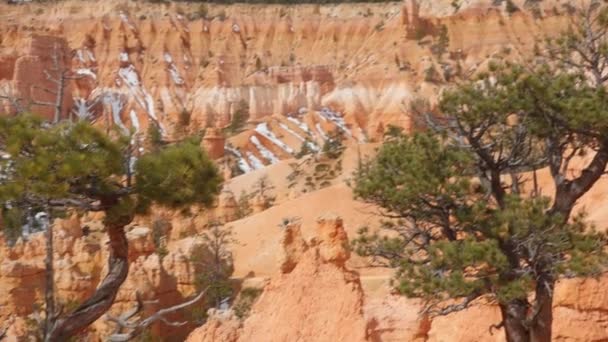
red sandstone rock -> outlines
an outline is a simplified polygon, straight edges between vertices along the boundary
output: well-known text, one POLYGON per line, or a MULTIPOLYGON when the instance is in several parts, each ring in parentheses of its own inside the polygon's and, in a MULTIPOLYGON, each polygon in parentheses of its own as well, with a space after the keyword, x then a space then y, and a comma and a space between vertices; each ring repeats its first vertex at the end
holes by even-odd
POLYGON ((31 103, 30 110, 52 121, 54 114, 53 106, 35 104, 31 102, 55 103, 57 96, 50 92, 64 91, 61 116, 66 117, 71 110, 73 103, 71 85, 70 80, 66 81, 62 91, 56 82, 60 79, 62 72, 70 73, 71 64, 70 59, 70 51, 65 39, 52 36, 32 34, 29 38, 28 49, 25 55, 18 58, 15 63, 13 79, 13 83, 16 91, 14 95, 22 99, 22 103, 26 106, 31 103))
POLYGON ((223 135, 219 129, 212 128, 208 128, 204 137, 202 141, 202 148, 207 152, 208 156, 212 159, 218 159, 224 156, 225 139, 223 135))

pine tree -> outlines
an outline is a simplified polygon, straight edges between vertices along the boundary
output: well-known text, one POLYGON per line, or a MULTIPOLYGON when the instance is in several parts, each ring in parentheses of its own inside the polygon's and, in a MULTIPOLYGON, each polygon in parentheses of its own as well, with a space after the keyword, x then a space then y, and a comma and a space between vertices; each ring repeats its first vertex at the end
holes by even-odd
MULTIPOLYGON (((596 276, 606 265, 606 234, 595 232, 582 214, 572 214, 575 203, 603 176, 608 160, 608 91, 588 79, 590 72, 550 68, 547 63, 538 66, 491 65, 489 72, 444 93, 439 105, 440 115, 427 111, 416 113, 426 120, 430 132, 390 139, 380 150, 376 158, 359 169, 356 175, 355 195, 382 208, 386 219, 383 227, 397 234, 388 234, 364 228, 353 242, 356 251, 382 265, 396 268, 396 289, 405 295, 425 298, 429 304, 426 309, 429 314, 441 315, 464 309, 482 296, 496 301, 500 307, 507 341, 551 341, 553 289, 559 276, 596 276), (548 168, 555 187, 555 192, 542 194, 538 187, 537 171, 548 168), (576 157, 584 165, 580 174, 567 173, 576 157), (593 154, 590 163, 579 157, 593 154)), ((601 60, 608 61, 607 55, 600 55, 601 60)))
POLYGON ((132 155, 129 137, 119 136, 113 139, 84 121, 75 123, 63 122, 51 126, 47 123, 31 115, 20 115, 15 117, 0 117, 0 151, 3 157, 0 161, 0 201, 4 212, 26 212, 31 208, 39 208, 55 217, 56 213, 100 211, 105 213, 104 224, 110 241, 109 270, 93 295, 73 311, 59 316, 48 330, 46 340, 53 341, 65 340, 83 330, 107 311, 111 306, 118 290, 128 275, 128 245, 124 229, 132 220, 137 211, 144 212, 154 203, 176 208, 195 203, 209 205, 219 191, 221 179, 216 168, 194 143, 187 141, 145 154, 136 161, 132 155))
POLYGON ((232 296, 233 290, 230 278, 234 269, 232 254, 229 248, 230 244, 235 242, 232 236, 232 229, 229 227, 225 227, 217 222, 210 222, 208 230, 203 233, 203 240, 205 244, 203 254, 193 258, 195 265, 199 266, 201 270, 196 279, 196 284, 199 289, 207 288, 207 308, 212 307, 219 308, 223 301, 232 296))

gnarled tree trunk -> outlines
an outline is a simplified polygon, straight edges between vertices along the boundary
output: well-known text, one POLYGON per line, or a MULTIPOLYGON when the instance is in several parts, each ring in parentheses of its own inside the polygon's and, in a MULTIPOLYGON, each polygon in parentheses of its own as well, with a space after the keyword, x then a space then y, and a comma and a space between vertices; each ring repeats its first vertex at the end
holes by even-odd
POLYGON ((505 330, 506 340, 509 342, 530 342, 530 330, 525 326, 529 305, 526 299, 516 299, 504 304, 500 304, 500 307, 503 319, 503 326, 505 330))
POLYGON ((120 287, 125 280, 128 274, 128 242, 124 229, 124 224, 107 226, 107 230, 109 237, 109 242, 110 254, 108 262, 108 273, 93 295, 73 312, 64 317, 59 318, 55 323, 51 332, 47 337, 47 341, 57 342, 64 341, 85 329, 109 310, 113 303, 120 287))
POLYGON ((550 342, 552 337, 552 323, 553 319, 552 310, 552 304, 554 284, 553 279, 547 276, 546 279, 541 278, 536 288, 536 300, 539 306, 537 315, 531 327, 531 341, 536 342, 550 342))

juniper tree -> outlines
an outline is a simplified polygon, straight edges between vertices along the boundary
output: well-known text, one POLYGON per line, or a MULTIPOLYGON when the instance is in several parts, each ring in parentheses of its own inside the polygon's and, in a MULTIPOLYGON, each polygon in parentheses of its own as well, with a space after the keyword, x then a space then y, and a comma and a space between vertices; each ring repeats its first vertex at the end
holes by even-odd
POLYGON ((108 273, 101 282, 93 295, 72 312, 60 315, 53 313, 52 326, 48 330, 46 340, 53 341, 65 340, 84 329, 107 311, 112 304, 120 286, 128 275, 128 245, 124 229, 137 212, 144 212, 154 203, 176 208, 196 203, 210 205, 219 190, 221 180, 215 167, 195 143, 188 141, 144 154, 135 162, 128 137, 117 135, 114 139, 85 122, 72 123, 66 122, 51 126, 47 123, 30 115, 20 115, 15 117, 0 117, 0 149, 6 156, 0 162, 0 202, 5 213, 32 207, 41 208, 53 213, 75 211, 99 211, 105 213, 104 223, 109 239, 108 273))
POLYGON ((544 66, 531 70, 509 65, 491 68, 490 72, 445 93, 440 101, 439 114, 420 113, 426 120, 430 131, 409 137, 401 136, 386 142, 375 159, 360 168, 356 176, 355 195, 362 199, 379 206, 387 220, 383 226, 394 233, 386 235, 364 229, 353 244, 359 254, 373 257, 376 262, 396 268, 396 287, 402 294, 426 298, 428 314, 446 314, 463 309, 482 296, 497 301, 502 313, 502 321, 508 341, 550 341, 552 318, 551 305, 555 283, 559 276, 597 275, 605 264, 606 236, 594 231, 581 214, 572 215, 573 207, 604 173, 608 158, 608 94, 604 89, 591 86, 583 74, 559 72, 544 66), (547 168, 556 190, 538 188, 537 173, 547 168), (583 165, 580 173, 569 172, 572 161, 584 154, 593 154, 591 161, 583 165))

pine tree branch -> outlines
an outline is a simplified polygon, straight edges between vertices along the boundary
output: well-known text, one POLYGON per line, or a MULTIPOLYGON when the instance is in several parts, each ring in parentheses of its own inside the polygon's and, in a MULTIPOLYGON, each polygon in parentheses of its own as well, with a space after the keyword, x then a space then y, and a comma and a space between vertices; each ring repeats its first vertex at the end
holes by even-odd
POLYGON ((461 311, 469 307, 472 302, 481 296, 481 293, 475 292, 466 297, 463 301, 457 304, 453 304, 445 306, 439 309, 434 309, 438 304, 433 304, 424 309, 421 313, 427 314, 433 316, 444 316, 452 313, 461 311))

